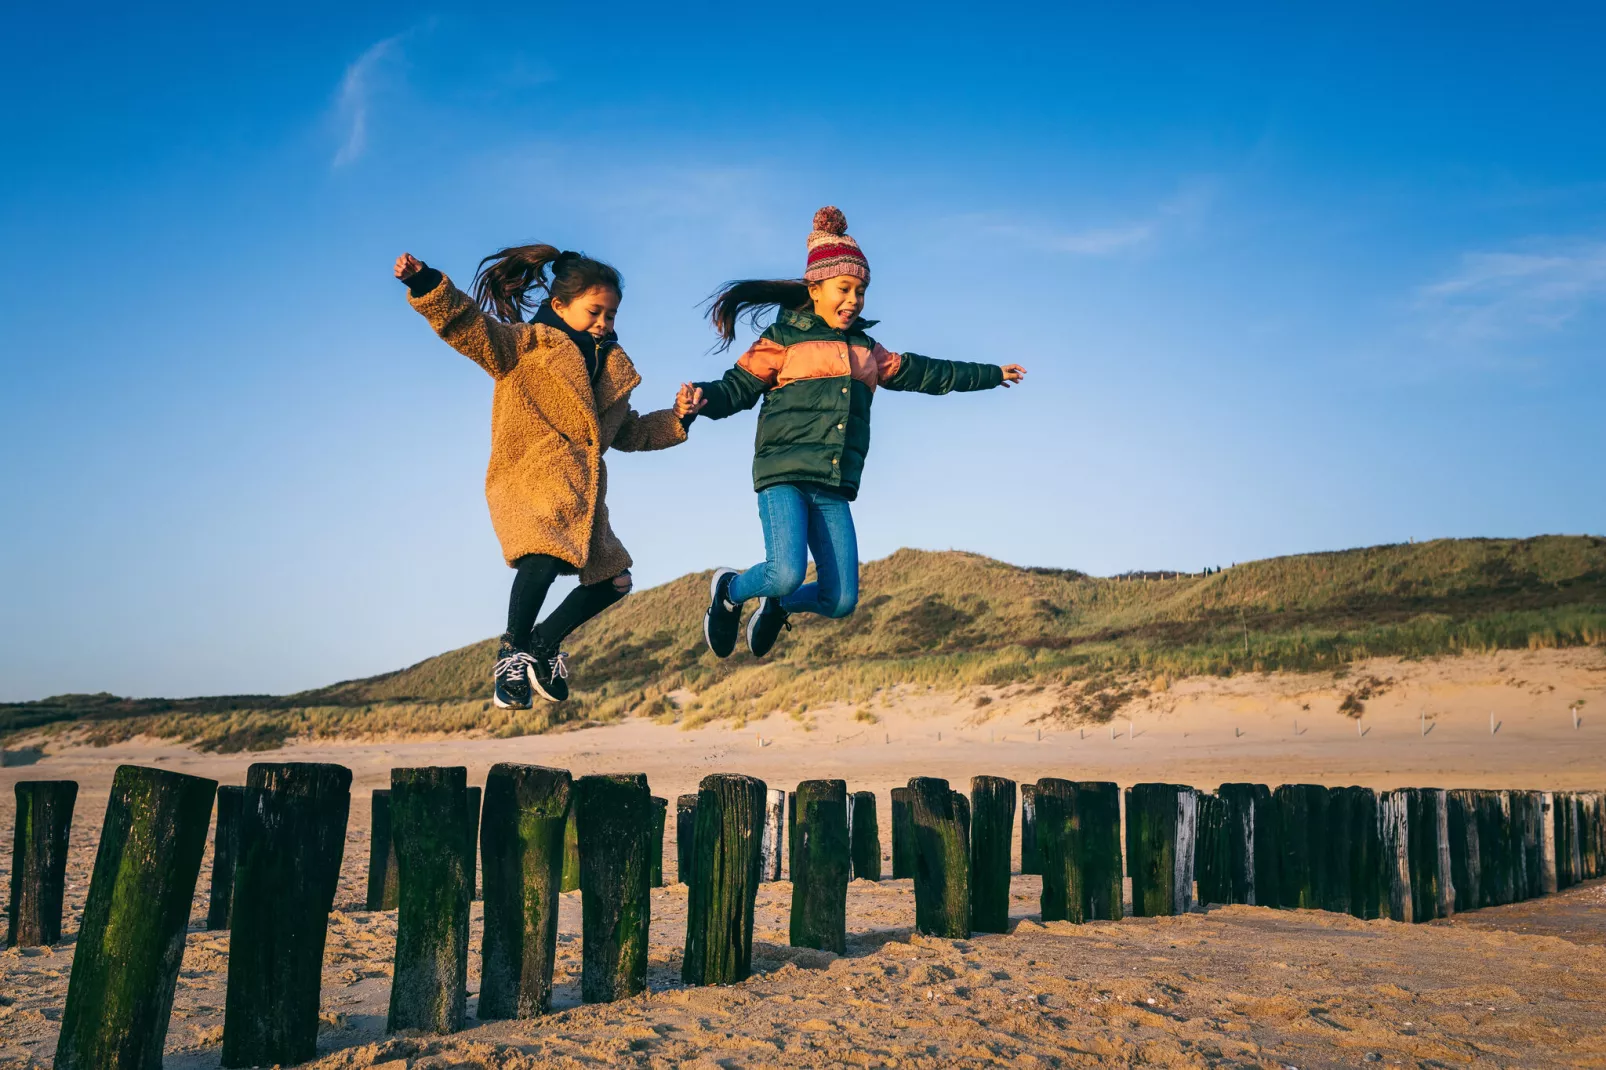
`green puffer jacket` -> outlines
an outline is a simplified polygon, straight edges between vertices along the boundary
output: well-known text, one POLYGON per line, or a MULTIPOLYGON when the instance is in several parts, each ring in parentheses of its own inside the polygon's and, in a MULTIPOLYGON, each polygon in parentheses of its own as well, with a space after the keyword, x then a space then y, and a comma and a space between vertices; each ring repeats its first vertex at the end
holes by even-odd
POLYGON ((811 311, 785 310, 721 380, 697 384, 708 399, 701 415, 718 420, 748 409, 763 398, 757 429, 753 472, 755 492, 782 483, 811 483, 835 488, 849 500, 855 499, 870 441, 870 411, 876 387, 933 394, 990 389, 1002 384, 1002 369, 995 365, 948 361, 912 354, 891 353, 864 332, 877 322, 860 319, 845 332, 831 327, 811 311))

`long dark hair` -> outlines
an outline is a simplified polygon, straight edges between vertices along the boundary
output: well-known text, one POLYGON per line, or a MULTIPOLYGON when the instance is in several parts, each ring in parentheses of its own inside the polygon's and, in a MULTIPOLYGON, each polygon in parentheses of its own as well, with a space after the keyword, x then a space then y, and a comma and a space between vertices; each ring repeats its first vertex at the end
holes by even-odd
POLYGON ((734 340, 737 322, 744 317, 756 330, 758 318, 770 309, 802 310, 811 307, 808 284, 801 280, 742 280, 728 283, 709 300, 710 318, 720 339, 716 351, 727 350, 734 340))
POLYGON ((529 311, 539 305, 539 301, 531 296, 531 291, 544 291, 549 296, 569 303, 591 288, 610 289, 622 295, 622 280, 618 271, 610 265, 572 251, 560 251, 553 246, 542 243, 503 248, 481 261, 473 285, 475 300, 481 309, 506 323, 522 322, 529 311), (548 279, 548 264, 552 274, 548 279))

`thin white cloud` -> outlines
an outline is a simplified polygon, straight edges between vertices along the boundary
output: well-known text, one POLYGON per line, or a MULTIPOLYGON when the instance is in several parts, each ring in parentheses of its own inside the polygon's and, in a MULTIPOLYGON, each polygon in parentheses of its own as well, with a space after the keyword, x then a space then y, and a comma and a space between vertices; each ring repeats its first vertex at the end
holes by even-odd
POLYGON ((1425 318, 1425 332, 1436 341, 1472 344, 1509 340, 1558 331, 1591 308, 1606 303, 1606 241, 1574 242, 1537 246, 1521 252, 1475 252, 1464 255, 1456 273, 1419 289, 1416 305, 1425 318))
POLYGON ((337 96, 336 113, 343 132, 342 142, 333 159, 332 166, 338 169, 358 160, 366 150, 368 121, 378 68, 394 53, 405 33, 386 38, 369 47, 348 67, 341 81, 337 96))

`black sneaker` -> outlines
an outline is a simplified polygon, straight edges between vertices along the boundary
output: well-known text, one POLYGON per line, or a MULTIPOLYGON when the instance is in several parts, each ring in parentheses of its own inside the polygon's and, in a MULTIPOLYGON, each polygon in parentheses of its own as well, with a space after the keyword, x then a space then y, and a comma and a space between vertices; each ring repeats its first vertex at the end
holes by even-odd
POLYGON ((728 657, 733 651, 740 625, 740 606, 728 601, 729 586, 738 574, 737 570, 729 568, 719 568, 714 572, 711 583, 709 607, 705 614, 704 628, 705 638, 710 651, 720 658, 728 657))
POLYGON ((551 702, 563 702, 569 697, 567 654, 559 650, 537 633, 531 640, 531 666, 529 674, 529 681, 535 692, 551 702))
POLYGON ((497 707, 507 709, 529 709, 531 704, 530 674, 536 660, 527 652, 514 643, 510 634, 503 634, 493 670, 493 702, 497 707))
POLYGON ((746 633, 749 651, 756 657, 763 657, 772 649, 782 629, 790 630, 789 614, 782 608, 780 598, 764 597, 760 600, 758 608, 749 618, 746 633))

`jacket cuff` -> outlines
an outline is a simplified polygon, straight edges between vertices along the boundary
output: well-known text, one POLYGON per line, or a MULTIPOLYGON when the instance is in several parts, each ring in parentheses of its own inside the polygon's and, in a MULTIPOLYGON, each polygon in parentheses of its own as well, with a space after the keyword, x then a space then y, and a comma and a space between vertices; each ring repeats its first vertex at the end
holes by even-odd
POLYGON ((697 417, 698 413, 691 413, 679 418, 681 426, 684 430, 688 430, 697 417))
POLYGON ((442 272, 426 265, 405 281, 412 297, 416 298, 424 296, 434 290, 441 282, 444 277, 442 272))

